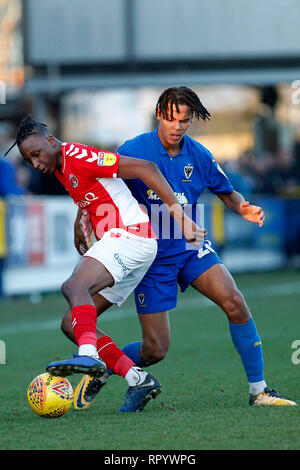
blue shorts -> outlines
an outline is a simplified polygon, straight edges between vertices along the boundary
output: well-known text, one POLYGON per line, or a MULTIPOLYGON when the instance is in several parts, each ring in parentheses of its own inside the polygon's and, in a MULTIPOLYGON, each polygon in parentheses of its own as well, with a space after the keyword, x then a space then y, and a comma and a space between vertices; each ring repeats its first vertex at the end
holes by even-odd
POLYGON ((192 250, 171 258, 168 265, 156 258, 144 277, 134 291, 137 312, 140 314, 148 314, 160 312, 175 308, 177 304, 178 283, 182 292, 186 290, 195 279, 214 265, 222 262, 216 253, 211 247, 210 241, 206 240, 203 250, 192 250))

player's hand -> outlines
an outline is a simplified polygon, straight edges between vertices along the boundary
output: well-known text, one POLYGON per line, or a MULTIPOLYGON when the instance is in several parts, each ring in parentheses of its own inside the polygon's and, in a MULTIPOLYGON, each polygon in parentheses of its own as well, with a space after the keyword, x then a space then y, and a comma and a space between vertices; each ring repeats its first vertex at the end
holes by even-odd
POLYGON ((251 205, 247 200, 246 202, 242 202, 240 205, 240 213, 243 218, 248 221, 259 224, 259 227, 262 227, 263 223, 264 223, 265 217, 264 213, 261 207, 253 205, 251 205))
POLYGON ((185 215, 183 226, 183 234, 187 242, 188 242, 196 246, 199 246, 203 241, 207 233, 206 229, 204 228, 199 227, 193 220, 186 216, 185 215))
POLYGON ((80 220, 75 222, 74 229, 74 240, 75 246, 78 252, 82 255, 91 247, 92 243, 91 239, 92 231, 92 226, 89 213, 86 209, 81 212, 81 216, 80 220))

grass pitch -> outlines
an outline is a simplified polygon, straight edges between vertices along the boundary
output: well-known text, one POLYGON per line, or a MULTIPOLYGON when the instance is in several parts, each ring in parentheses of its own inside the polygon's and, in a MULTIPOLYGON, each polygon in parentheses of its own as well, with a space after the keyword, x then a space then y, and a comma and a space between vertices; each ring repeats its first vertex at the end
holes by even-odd
MULTIPOLYGON (((6 343, 7 363, 0 366, 0 450, 69 450, 230 450, 294 450, 300 448, 300 436, 299 429, 300 407, 272 408, 248 407, 248 385, 239 357, 232 344, 226 317, 220 309, 190 288, 185 294, 180 294, 177 308, 170 312, 172 335, 171 347, 166 360, 150 368, 163 384, 162 393, 148 404, 142 413, 119 415, 116 411, 121 407, 127 386, 123 378, 113 376, 101 392, 93 406, 87 410, 76 412, 73 408, 59 419, 44 419, 34 414, 28 406, 26 394, 28 385, 34 377, 43 372, 46 365, 57 358, 64 359, 77 350, 60 332, 60 320, 67 307, 61 295, 44 295, 40 303, 31 303, 27 297, 0 301, 0 338, 6 343)), ((299 375, 300 366, 292 363, 292 343, 300 337, 299 309, 300 305, 300 272, 279 271, 274 273, 248 274, 234 276, 250 307, 263 343, 266 381, 272 388, 300 403, 299 375)), ((140 338, 140 329, 131 297, 123 307, 106 312, 98 323, 121 347, 140 338)), ((74 376, 69 379, 75 388, 79 378, 74 376)))

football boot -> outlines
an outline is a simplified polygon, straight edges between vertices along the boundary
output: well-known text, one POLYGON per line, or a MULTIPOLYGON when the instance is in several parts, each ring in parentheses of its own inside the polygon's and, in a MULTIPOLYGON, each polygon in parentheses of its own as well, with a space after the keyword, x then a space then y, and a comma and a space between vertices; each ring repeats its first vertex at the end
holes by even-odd
POLYGON ((126 393, 125 400, 122 407, 118 412, 131 412, 142 411, 150 399, 155 399, 161 391, 161 385, 157 379, 153 376, 151 374, 147 374, 144 381, 140 384, 128 388, 126 393))
POLYGON ((249 404, 251 405, 260 406, 296 406, 296 402, 292 401, 285 397, 281 396, 274 390, 269 388, 270 387, 265 387, 263 392, 257 395, 252 395, 250 394, 249 404))
POLYGON ((106 371, 106 366, 104 362, 99 358, 95 358, 90 356, 77 355, 73 355, 73 358, 61 361, 53 362, 47 365, 46 371, 53 375, 58 376, 63 376, 63 377, 77 373, 81 373, 89 375, 93 377, 100 377, 104 375, 106 371))
POLYGON ((105 384, 106 384, 106 380, 101 378, 102 379, 92 377, 88 375, 84 375, 83 377, 77 386, 74 392, 74 397, 73 404, 75 409, 80 410, 85 409, 90 407, 94 401, 97 395, 105 384))

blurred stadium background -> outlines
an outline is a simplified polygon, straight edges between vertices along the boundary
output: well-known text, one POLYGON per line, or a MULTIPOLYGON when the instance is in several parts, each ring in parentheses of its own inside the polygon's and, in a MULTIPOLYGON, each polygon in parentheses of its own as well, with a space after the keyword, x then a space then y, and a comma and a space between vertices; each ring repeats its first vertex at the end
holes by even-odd
MULTIPOLYGON (((63 140, 75 140, 114 150, 126 139, 155 128, 154 108, 159 94, 164 88, 175 85, 187 85, 195 90, 212 115, 211 123, 193 123, 190 135, 209 148, 231 180, 236 189, 252 202, 264 206, 266 221, 262 230, 246 223, 237 216, 226 211, 216 198, 207 193, 199 202, 205 202, 205 225, 211 238, 232 273, 264 271, 285 268, 300 269, 300 95, 299 2, 295 0, 228 0, 107 0, 0 0, 0 151, 2 155, 13 141, 18 123, 27 112, 46 124, 63 140)), ((34 172, 18 157, 18 150, 14 149, 6 159, 0 158, 0 246, 1 296, 28 294, 34 298, 44 292, 55 291, 72 270, 78 257, 73 244, 73 224, 76 208, 55 179, 34 172)))

